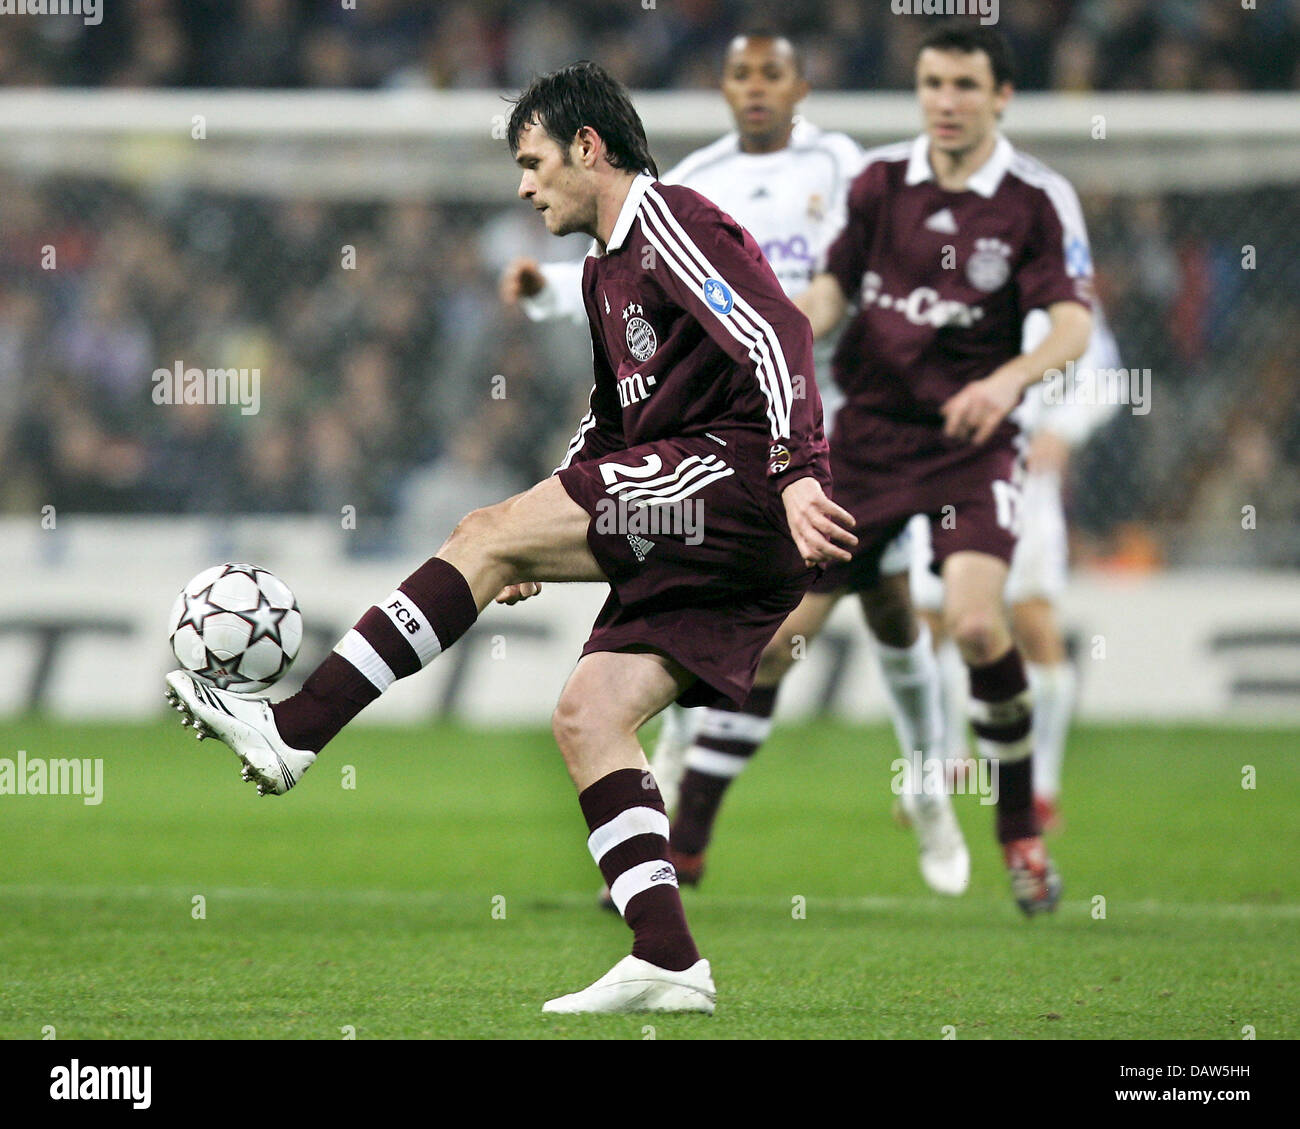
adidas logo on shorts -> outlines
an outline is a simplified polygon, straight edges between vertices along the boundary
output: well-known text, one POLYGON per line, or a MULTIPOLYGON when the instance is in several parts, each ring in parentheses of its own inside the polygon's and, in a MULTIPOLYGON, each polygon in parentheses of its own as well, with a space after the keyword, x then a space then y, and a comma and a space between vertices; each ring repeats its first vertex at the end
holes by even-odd
POLYGON ((649 552, 654 546, 654 542, 634 534, 628 533, 627 539, 639 563, 644 563, 645 559, 649 552))

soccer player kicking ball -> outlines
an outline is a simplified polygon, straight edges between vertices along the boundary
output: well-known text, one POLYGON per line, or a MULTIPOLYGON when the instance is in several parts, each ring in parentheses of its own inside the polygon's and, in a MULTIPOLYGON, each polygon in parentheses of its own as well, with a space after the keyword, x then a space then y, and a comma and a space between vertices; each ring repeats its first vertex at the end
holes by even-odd
POLYGON ((701 195, 657 182, 643 128, 625 90, 594 64, 580 63, 535 80, 514 106, 507 137, 523 173, 518 194, 541 212, 550 233, 586 232, 596 240, 582 275, 596 370, 589 410, 555 475, 526 492, 464 517, 440 551, 359 620, 296 695, 274 705, 213 689, 180 671, 167 675, 168 695, 200 730, 229 744, 262 794, 281 794, 297 783, 326 743, 397 678, 415 673, 458 639, 493 598, 508 605, 534 595, 544 581, 606 581, 612 590, 554 711, 553 728, 590 831, 588 846, 634 936, 632 953, 585 990, 547 1002, 548 1012, 714 1011, 715 990, 708 961, 701 959, 684 917, 675 871, 667 857, 668 818, 636 735, 639 728, 675 699, 702 704, 747 696, 764 647, 815 578, 815 565, 850 559, 852 517, 828 500, 829 465, 806 320, 787 299, 753 239, 701 195), (700 522, 664 520, 659 527, 694 532, 643 536, 645 512, 690 504, 700 522))
MULTIPOLYGON (((662 177, 664 183, 686 185, 710 199, 755 237, 788 297, 795 298, 809 286, 817 260, 842 227, 850 182, 862 165, 864 153, 847 134, 823 132, 795 112, 810 90, 799 53, 789 39, 764 30, 735 37, 725 53, 721 88, 735 122, 735 130, 690 155, 662 177)), ((725 791, 748 765, 761 740, 770 732, 776 688, 757 690, 744 718, 738 717, 739 705, 729 702, 698 710, 667 709, 651 764, 672 822, 669 849, 682 885, 697 885, 725 791)), ((904 757, 928 761, 942 756, 941 682, 926 623, 900 612, 898 598, 863 600, 867 624, 873 636, 896 732, 904 757), (889 613, 877 618, 877 606, 889 613)), ((946 792, 901 797, 918 840, 921 875, 932 889, 951 896, 964 892, 969 883, 969 853, 946 792)), ((501 297, 508 304, 518 303, 533 320, 564 317, 585 321, 579 264, 567 262, 543 265, 517 258, 502 274, 501 297)), ((883 585, 906 585, 911 541, 906 540, 882 558, 883 585)), ((604 890, 601 904, 615 908, 604 890)))
MULTIPOLYGON (((1020 478, 1015 425, 1006 419, 1027 387, 1084 352, 1091 327, 1088 245, 1077 197, 1063 178, 1014 150, 996 127, 1012 94, 1010 53, 993 29, 959 26, 938 29, 923 42, 916 62, 917 90, 927 130, 912 142, 873 151, 849 191, 847 222, 807 290, 795 299, 820 338, 840 325, 852 302, 856 307, 836 350, 831 369, 847 400, 837 414, 831 446, 836 499, 854 515, 859 542, 850 564, 831 564, 765 651, 753 693, 739 714, 737 741, 759 730, 749 719, 770 715, 773 689, 792 664, 796 638, 810 639, 820 630, 838 598, 851 592, 874 605, 877 618, 912 616, 906 585, 882 581, 882 555, 915 513, 929 517, 935 565, 945 584, 944 623, 969 672, 972 722, 981 753, 997 764, 997 832, 1017 904, 1029 915, 1055 908, 1062 884, 1044 849, 1032 803, 1031 708, 1023 661, 1010 636, 1001 598, 1018 531, 1020 478), (1020 353, 1021 327, 1029 310, 1046 309, 1052 328, 1032 352, 1020 353)), ((697 860, 678 858, 683 872, 697 860)))

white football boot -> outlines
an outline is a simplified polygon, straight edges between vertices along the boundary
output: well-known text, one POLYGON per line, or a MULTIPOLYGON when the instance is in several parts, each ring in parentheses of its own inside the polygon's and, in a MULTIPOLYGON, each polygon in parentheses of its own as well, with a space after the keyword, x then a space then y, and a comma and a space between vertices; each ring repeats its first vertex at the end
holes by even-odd
POLYGON ((279 736, 269 703, 264 700, 217 689, 179 669, 166 676, 166 698, 185 718, 183 725, 193 725, 199 739, 214 737, 228 745, 243 762, 243 780, 256 784, 260 795, 283 794, 293 787, 317 758, 314 752, 291 748, 279 736))
POLYGON ((686 756, 693 742, 696 718, 695 712, 671 703, 662 713, 662 724, 656 745, 651 758, 650 766, 670 818, 674 815, 679 802, 681 782, 686 770, 686 756))
POLYGON ((947 791, 929 795, 923 789, 914 787, 911 779, 910 762, 905 760, 904 786, 896 802, 895 814, 901 824, 913 828, 918 841, 920 870, 927 885, 937 893, 954 896, 964 893, 969 886, 970 862, 969 853, 947 791))
POLYGON ((686 970, 673 972, 630 955, 620 961, 600 979, 581 991, 553 999, 544 1004, 542 1012, 567 1014, 590 1013, 621 1013, 645 1011, 714 1013, 716 992, 708 960, 702 958, 686 970))

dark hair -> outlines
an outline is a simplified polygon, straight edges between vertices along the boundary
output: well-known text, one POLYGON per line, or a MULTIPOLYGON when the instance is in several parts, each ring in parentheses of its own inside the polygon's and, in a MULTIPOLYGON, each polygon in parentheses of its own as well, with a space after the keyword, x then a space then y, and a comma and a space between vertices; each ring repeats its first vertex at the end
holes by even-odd
POLYGON ((943 25, 928 35, 921 43, 918 54, 926 48, 944 51, 958 51, 967 54, 983 50, 991 64, 995 88, 1014 81, 1014 66, 1012 53, 1006 38, 994 28, 977 24, 951 22, 943 25))
MULTIPOLYGON (((797 77, 803 78, 805 74, 805 67, 802 53, 799 47, 791 37, 769 25, 763 25, 740 31, 730 40, 731 44, 740 39, 751 40, 769 40, 775 42, 784 40, 791 48, 794 69, 797 77)), ((731 48, 728 44, 728 53, 731 48)))
POLYGON ((638 172, 645 170, 658 177, 658 169, 649 149, 643 126, 626 89, 597 64, 584 60, 534 79, 515 101, 508 127, 507 138, 512 154, 517 153, 520 134, 528 124, 537 123, 562 148, 568 161, 568 148, 581 128, 589 127, 597 133, 605 144, 609 162, 613 167, 638 172))

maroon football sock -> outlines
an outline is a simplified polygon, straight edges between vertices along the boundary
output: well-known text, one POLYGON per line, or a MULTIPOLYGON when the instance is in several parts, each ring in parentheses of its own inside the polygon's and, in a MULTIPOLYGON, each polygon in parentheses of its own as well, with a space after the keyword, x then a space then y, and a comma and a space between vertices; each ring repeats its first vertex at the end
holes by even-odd
POLYGON ((631 954, 659 967, 680 972, 701 959, 686 922, 674 869, 667 859, 667 820, 662 798, 650 772, 631 768, 609 773, 579 793, 579 801, 590 831, 588 846, 623 917, 635 935, 631 954))
POLYGON ((681 783, 679 802, 670 837, 674 851, 690 855, 702 854, 710 842, 714 825, 727 789, 749 762, 769 733, 778 687, 754 687, 742 706, 727 704, 705 710, 687 758, 687 768, 681 783))
POLYGON ((358 713, 398 679, 413 674, 454 643, 476 621, 478 610, 465 576, 447 562, 435 556, 420 567, 380 604, 370 608, 305 682, 302 691, 271 707, 280 736, 291 747, 319 752, 358 713))
POLYGON ((981 754, 996 762, 998 786, 996 832, 999 844, 1038 835, 1039 829, 1032 803, 1032 704, 1020 652, 1013 646, 1004 656, 987 665, 969 667, 972 725, 981 754))

